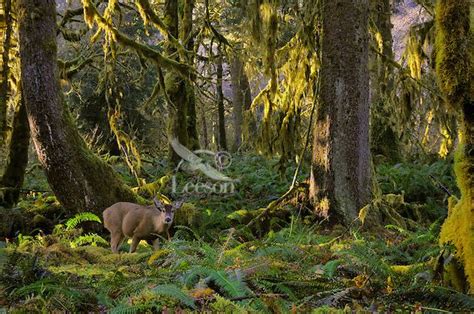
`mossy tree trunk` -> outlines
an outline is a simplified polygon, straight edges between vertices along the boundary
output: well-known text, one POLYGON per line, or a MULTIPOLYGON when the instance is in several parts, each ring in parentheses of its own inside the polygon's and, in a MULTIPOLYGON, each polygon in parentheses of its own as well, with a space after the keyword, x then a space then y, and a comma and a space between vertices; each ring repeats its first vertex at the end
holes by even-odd
MULTIPOLYGON (((188 146, 187 112, 186 97, 185 91, 186 85, 184 79, 177 75, 177 73, 170 71, 166 74, 166 92, 168 95, 171 102, 169 110, 169 137, 178 139, 181 144, 188 146)), ((170 34, 176 38, 178 38, 179 31, 178 26, 179 22, 178 17, 178 0, 167 0, 165 3, 165 11, 164 22, 167 27, 170 34)), ((174 164, 179 162, 180 158, 174 151, 170 144, 169 148, 170 152, 170 161, 174 164)), ((176 54, 175 60, 179 59, 176 52, 176 48, 172 44, 168 44, 167 51, 168 55, 176 54)))
MULTIPOLYGON (((185 93, 187 97, 187 128, 189 149, 199 149, 199 138, 197 128, 197 123, 196 102, 194 88, 190 81, 185 81, 185 93)), ((188 51, 193 52, 194 50, 193 16, 193 12, 195 4, 195 0, 181 0, 182 2, 180 34, 181 43, 182 41, 185 47, 188 51)), ((187 63, 192 66, 194 63, 194 53, 192 53, 188 55, 187 63)))
POLYGON ((87 211, 101 212, 105 208, 118 201, 135 201, 136 197, 128 187, 124 185, 114 170, 91 152, 78 132, 64 102, 63 97, 59 84, 56 36, 57 32, 55 0, 18 0, 18 17, 20 44, 20 56, 23 100, 26 107, 31 134, 38 158, 45 172, 49 184, 58 199, 66 209, 72 212, 87 211))
POLYGON ((439 85, 444 94, 448 110, 453 110, 458 113, 458 117, 460 133, 460 143, 456 155, 454 168, 458 185, 461 192, 461 199, 453 206, 449 210, 448 216, 442 226, 440 237, 440 244, 453 243, 457 249, 456 256, 463 266, 464 273, 467 277, 467 282, 462 283, 464 278, 457 278, 453 280, 457 289, 462 290, 468 290, 474 294, 474 230, 473 226, 474 216, 474 86, 474 41, 470 26, 470 0, 439 0, 436 6, 435 18, 436 24, 436 69, 439 85))
POLYGON ((218 145, 220 150, 227 150, 226 132, 225 121, 224 94, 223 96, 223 58, 221 49, 218 49, 218 54, 216 61, 216 74, 217 78, 216 83, 217 105, 218 109, 218 145))
POLYGON ((370 126, 371 140, 371 152, 375 155, 382 155, 391 161, 395 162, 401 159, 400 150, 400 141, 397 132, 394 128, 392 121, 398 120, 392 117, 394 111, 390 109, 387 95, 394 87, 394 83, 391 74, 393 67, 386 61, 384 61, 384 57, 390 60, 394 60, 392 31, 391 16, 392 12, 390 0, 370 0, 370 15, 373 22, 372 43, 377 52, 370 52, 371 104, 371 122, 370 126))
POLYGON ((368 0, 324 0, 323 5, 323 26, 320 107, 317 114, 316 124, 314 128, 312 167, 310 179, 310 195, 316 215, 349 225, 357 216, 359 211, 370 199, 369 108, 368 38, 368 17, 369 5, 368 0))
POLYGON ((5 171, 0 182, 0 186, 5 189, 3 196, 0 200, 0 206, 11 207, 18 202, 21 188, 23 184, 26 169, 28 162, 28 153, 30 134, 26 109, 25 105, 20 101, 19 107, 14 117, 12 134, 9 146, 9 154, 5 171))
MULTIPOLYGON (((245 121, 246 111, 249 110, 252 103, 250 85, 244 69, 244 65, 240 58, 236 55, 232 60, 230 67, 230 72, 232 84, 233 102, 233 114, 234 136, 234 141, 232 146, 232 150, 235 151, 241 147, 243 141, 248 141, 256 137, 256 126, 252 116, 250 121, 245 121), (247 127, 243 126, 245 122, 247 122, 247 127)), ((250 117, 251 113, 247 112, 250 117)))
POLYGON ((4 25, 0 25, 2 27, 4 27, 3 34, 3 38, 2 45, 2 54, 0 78, 0 137, 2 140, 4 144, 7 137, 7 102, 9 89, 8 86, 9 66, 9 62, 10 48, 13 29, 13 24, 11 10, 11 0, 4 0, 3 3, 3 7, 4 25))

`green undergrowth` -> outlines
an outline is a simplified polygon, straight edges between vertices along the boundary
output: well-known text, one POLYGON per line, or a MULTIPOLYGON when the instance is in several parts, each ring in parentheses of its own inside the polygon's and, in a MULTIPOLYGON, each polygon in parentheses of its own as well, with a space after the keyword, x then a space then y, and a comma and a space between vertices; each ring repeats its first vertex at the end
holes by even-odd
POLYGON ((57 226, 53 235, 24 236, 0 250, 2 269, 0 277, 0 305, 12 312, 49 312, 55 310, 72 312, 109 311, 113 313, 138 313, 170 310, 226 312, 279 312, 298 311, 333 312, 337 310, 409 311, 437 309, 448 310, 474 310, 474 299, 442 287, 434 271, 440 251, 436 241, 440 223, 434 223, 428 228, 413 232, 389 225, 377 236, 338 227, 329 232, 316 225, 307 225, 293 217, 291 224, 276 232, 272 231, 261 238, 242 242, 239 229, 224 230, 214 241, 205 241, 188 227, 178 227, 171 242, 164 242, 156 252, 143 242, 136 253, 126 254, 127 244, 123 244, 121 254, 114 254, 100 241, 74 246, 75 239, 83 236, 81 229, 57 226))
MULTIPOLYGON (((378 206, 390 206, 412 222, 405 227, 395 224, 383 226, 376 232, 353 226, 349 229, 339 226, 328 229, 314 221, 309 213, 293 202, 281 204, 276 210, 284 214, 258 219, 250 229, 244 226, 273 200, 285 193, 291 183, 294 166, 289 166, 283 176, 274 171, 277 161, 269 161, 257 156, 234 156, 233 164, 225 171, 226 175, 240 180, 234 194, 225 196, 212 194, 185 196, 186 204, 176 218, 172 241, 163 241, 161 248, 155 251, 142 242, 136 253, 128 254, 128 242, 122 245, 120 254, 112 254, 108 246, 108 234, 85 231, 88 225, 98 225, 100 218, 86 212, 73 217, 53 211, 59 207, 54 197, 46 193, 34 192, 23 198, 17 211, 26 211, 50 218, 48 229, 38 227, 18 234, 7 244, 0 242, 0 312, 91 312, 136 313, 168 311, 194 311, 252 313, 308 312, 325 313, 359 311, 474 311, 474 299, 444 286, 442 269, 451 263, 450 248, 439 247, 438 240, 446 204, 446 193, 436 185, 441 184, 453 193, 457 193, 448 161, 440 161, 430 165, 405 164, 377 166, 377 177, 384 197, 378 206), (197 219, 189 218, 197 213, 197 219)), ((148 176, 147 183, 167 175, 167 166, 153 160, 145 167, 143 175, 148 176)), ((307 177, 307 169, 303 169, 300 181, 307 177)), ((121 174, 133 182, 132 178, 122 169, 121 174)), ((170 195, 166 187, 160 192, 170 195)), ((179 174, 184 181, 187 175, 179 174)))

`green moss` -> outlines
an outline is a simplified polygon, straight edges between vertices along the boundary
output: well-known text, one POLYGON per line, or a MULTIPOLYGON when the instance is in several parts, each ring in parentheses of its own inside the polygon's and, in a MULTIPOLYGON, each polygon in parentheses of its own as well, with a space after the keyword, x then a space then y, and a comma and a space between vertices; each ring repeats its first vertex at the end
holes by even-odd
MULTIPOLYGON (((463 155, 464 148, 460 146, 456 154, 455 169, 458 184, 461 191, 461 199, 457 202, 450 201, 451 205, 449 209, 448 216, 442 227, 440 235, 440 244, 451 243, 457 248, 456 257, 464 265, 464 272, 468 280, 471 294, 474 290, 474 227, 473 223, 474 219, 474 183, 474 170, 473 168, 474 160, 463 155)), ((462 286, 458 284, 455 286, 462 286)))
POLYGON ((457 109, 465 100, 465 98, 469 96, 470 68, 471 70, 469 46, 468 44, 470 35, 469 31, 470 27, 469 13, 470 5, 469 0, 441 0, 437 2, 436 11, 436 37, 435 41, 436 45, 436 70, 438 77, 438 82, 442 91, 446 94, 448 108, 457 109))

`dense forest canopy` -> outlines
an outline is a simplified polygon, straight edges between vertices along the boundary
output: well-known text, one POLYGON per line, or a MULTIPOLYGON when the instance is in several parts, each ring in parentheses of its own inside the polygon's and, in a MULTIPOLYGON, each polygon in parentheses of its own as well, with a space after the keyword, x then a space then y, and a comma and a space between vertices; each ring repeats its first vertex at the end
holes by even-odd
POLYGON ((0 312, 136 312, 201 311, 224 312, 474 311, 474 104, 473 99, 474 3, 465 0, 0 0, 0 306, 0 312))

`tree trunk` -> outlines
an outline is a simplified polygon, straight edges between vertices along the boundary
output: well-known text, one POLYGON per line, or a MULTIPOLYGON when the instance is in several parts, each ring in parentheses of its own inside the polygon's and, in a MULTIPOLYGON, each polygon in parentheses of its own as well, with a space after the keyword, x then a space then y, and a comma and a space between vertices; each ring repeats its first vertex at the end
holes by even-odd
POLYGON ((203 107, 201 105, 201 120, 202 130, 203 138, 202 136, 204 150, 205 149, 208 149, 209 144, 208 131, 208 127, 207 123, 206 114, 203 107))
POLYGON ((357 217, 359 210, 370 200, 370 161, 369 138, 369 85, 368 62, 368 0, 324 0, 323 5, 323 32, 321 78, 321 103, 317 115, 317 121, 314 129, 312 167, 310 181, 310 198, 314 205, 315 214, 333 221, 339 221, 348 225, 357 217))
POLYGON ((0 206, 11 207, 17 203, 19 198, 21 188, 23 184, 25 172, 28 162, 28 152, 30 136, 26 108, 22 101, 20 102, 18 110, 15 114, 12 133, 9 150, 9 156, 5 170, 5 171, 2 177, 0 186, 6 189, 3 194, 3 198, 0 198, 0 206))
POLYGON ((252 102, 250 86, 247 76, 244 69, 244 65, 238 56, 235 56, 232 61, 230 69, 232 83, 233 101, 233 113, 234 135, 233 151, 237 151, 241 146, 243 141, 247 143, 256 137, 256 125, 255 120, 251 112, 248 112, 252 102))
POLYGON ((65 208, 73 212, 88 211, 100 212, 105 208, 118 201, 135 201, 136 197, 129 188, 124 185, 114 170, 91 152, 78 132, 71 117, 65 105, 59 84, 57 61, 56 26, 56 9, 54 0, 18 0, 18 17, 20 44, 21 76, 22 81, 23 101, 26 106, 31 134, 38 158, 45 172, 48 182, 58 199, 65 208))
POLYGON ((242 134, 243 114, 244 98, 244 94, 241 87, 241 81, 243 69, 243 65, 238 56, 235 56, 232 61, 230 69, 232 86, 233 98, 233 113, 234 135, 234 141, 232 149, 234 151, 238 150, 242 143, 242 134))
MULTIPOLYGON (((185 91, 187 98, 187 128, 189 148, 194 150, 199 148, 199 139, 197 129, 196 98, 195 97, 194 88, 191 82, 187 81, 185 83, 185 91)), ((180 28, 180 32, 181 42, 185 43, 185 48, 189 51, 194 51, 193 18, 193 12, 195 3, 194 0, 183 0, 183 11, 181 20, 182 24, 180 28)), ((194 54, 190 54, 187 61, 189 65, 194 65, 194 54)))
POLYGON ((440 244, 452 243, 456 249, 455 255, 457 260, 461 262, 463 267, 463 275, 459 275, 454 272, 445 276, 450 279, 456 289, 466 292, 474 293, 474 230, 472 226, 474 219, 474 101, 474 61, 473 56, 474 42, 470 26, 470 0, 439 0, 436 7, 436 70, 439 85, 444 94, 447 108, 459 114, 460 143, 455 158, 454 168, 456 175, 456 180, 461 193, 461 199, 449 207, 448 216, 442 226, 440 234, 440 244))
MULTIPOLYGON (((371 132, 371 152, 375 155, 382 155, 394 162, 401 160, 400 149, 400 141, 397 132, 391 122, 397 119, 392 118, 393 112, 389 107, 387 103, 388 94, 394 87, 393 80, 390 75, 393 69, 377 52, 370 52, 371 84, 371 122, 370 126, 371 132)), ((382 41, 381 47, 375 37, 371 40, 378 52, 390 60, 394 60, 393 47, 393 40, 391 32, 392 26, 390 19, 392 14, 390 0, 370 0, 370 13, 376 29, 374 31, 378 33, 382 41)))
POLYGON ((217 58, 216 70, 217 74, 217 78, 216 87, 217 94, 218 116, 218 127, 219 129, 218 138, 219 150, 227 150, 226 132, 225 125, 225 117, 224 98, 222 85, 223 83, 223 60, 222 53, 220 49, 218 49, 219 56, 217 58))
MULTIPOLYGON (((172 138, 177 138, 181 144, 187 147, 189 143, 188 128, 188 121, 187 117, 188 113, 188 107, 186 89, 186 84, 185 80, 175 73, 169 70, 166 75, 166 92, 171 102, 169 109, 168 136, 172 138)), ((165 11, 164 22, 167 27, 169 32, 173 37, 178 38, 179 34, 178 23, 179 25, 178 8, 178 0, 165 0, 165 11)), ((170 160, 172 164, 176 164, 180 161, 180 157, 176 154, 169 144, 170 160)), ((166 48, 167 54, 171 56, 171 55, 175 54, 175 60, 179 60, 175 47, 170 42, 166 48)))
POLYGON ((5 0, 4 3, 3 11, 5 22, 4 39, 2 43, 3 47, 2 56, 2 66, 0 76, 0 139, 1 137, 4 144, 7 137, 7 105, 8 93, 9 89, 8 87, 9 65, 9 58, 11 39, 13 28, 13 23, 11 13, 11 0, 5 0))

